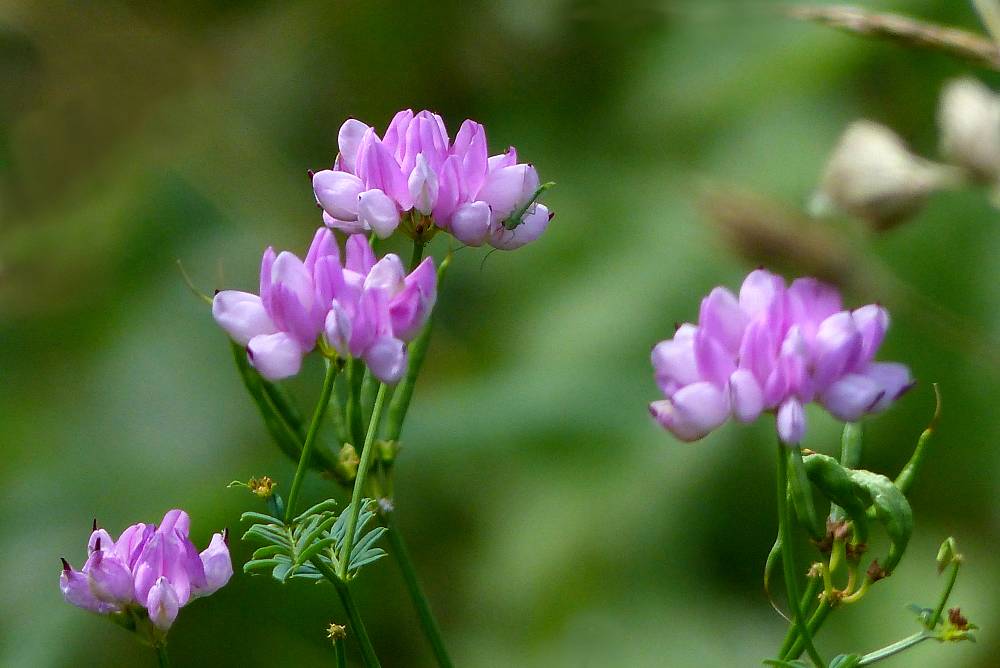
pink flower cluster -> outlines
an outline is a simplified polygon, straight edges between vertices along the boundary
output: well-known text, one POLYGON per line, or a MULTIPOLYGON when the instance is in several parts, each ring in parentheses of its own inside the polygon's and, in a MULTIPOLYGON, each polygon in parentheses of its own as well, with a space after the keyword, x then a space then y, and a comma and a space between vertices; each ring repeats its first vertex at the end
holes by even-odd
POLYGON ((218 292, 213 301, 213 315, 217 323, 237 342, 246 346, 251 364, 268 380, 278 380, 297 374, 303 359, 316 345, 320 336, 325 335, 327 343, 342 356, 363 359, 373 374, 384 382, 393 383, 400 379, 407 366, 406 343, 415 337, 426 321, 435 303, 437 278, 432 258, 427 258, 407 276, 398 255, 390 254, 377 261, 365 235, 351 235, 346 242, 346 261, 342 265, 337 241, 329 229, 319 228, 304 261, 286 250, 276 255, 272 248, 266 249, 261 262, 259 295, 230 290, 218 292))
POLYGON ((225 533, 214 534, 209 546, 199 554, 189 538, 190 518, 186 512, 176 509, 166 513, 159 526, 140 523, 128 527, 115 542, 107 531, 95 526, 88 543, 88 560, 80 571, 74 570, 64 558, 59 585, 66 601, 76 606, 103 614, 121 612, 128 606, 140 606, 146 609, 150 620, 160 631, 166 632, 176 619, 179 609, 195 598, 212 594, 228 582, 233 572, 225 533))
POLYGON ((489 157, 484 126, 471 120, 465 120, 452 142, 440 116, 425 110, 415 114, 408 109, 396 113, 382 138, 369 126, 353 118, 345 122, 338 133, 339 154, 332 169, 316 172, 312 180, 315 198, 324 211, 323 220, 329 226, 350 233, 373 231, 381 238, 389 237, 400 224, 402 217, 413 212, 432 217, 434 223, 471 247, 487 243, 499 249, 514 249, 537 239, 545 230, 551 217, 547 207, 535 201, 539 192, 539 178, 532 164, 518 163, 516 150, 512 147, 505 153, 489 157))
POLYGON ((658 343, 651 353, 657 383, 667 398, 650 404, 652 416, 680 440, 696 441, 724 423, 731 416, 742 422, 754 421, 763 411, 776 411, 778 436, 787 444, 800 443, 806 431, 804 405, 815 400, 838 419, 849 422, 885 409, 913 384, 908 368, 901 364, 873 362, 890 322, 886 310, 876 304, 844 311, 838 290, 813 278, 799 278, 787 286, 781 277, 760 269, 748 274, 737 297, 724 287, 715 288, 701 303, 698 325, 682 324, 671 339, 658 343))

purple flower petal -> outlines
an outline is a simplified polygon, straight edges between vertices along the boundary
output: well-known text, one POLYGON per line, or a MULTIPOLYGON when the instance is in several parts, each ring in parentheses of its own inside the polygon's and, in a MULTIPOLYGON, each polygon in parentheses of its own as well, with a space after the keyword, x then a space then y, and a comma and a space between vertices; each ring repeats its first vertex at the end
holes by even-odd
POLYGON ((305 353, 300 344, 292 337, 283 331, 273 334, 254 337, 248 344, 248 356, 255 369, 265 378, 272 381, 276 381, 296 375, 300 371, 302 359, 305 353))
POLYGON ((698 382, 680 389, 670 399, 653 402, 650 406, 650 412, 657 421, 682 441, 694 441, 700 439, 725 422, 729 414, 728 398, 718 387, 708 382, 698 382))

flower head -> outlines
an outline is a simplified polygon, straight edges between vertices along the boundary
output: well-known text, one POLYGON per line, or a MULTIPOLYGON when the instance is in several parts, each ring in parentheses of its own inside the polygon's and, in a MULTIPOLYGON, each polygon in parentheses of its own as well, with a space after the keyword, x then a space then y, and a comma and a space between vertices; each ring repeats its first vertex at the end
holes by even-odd
POLYGON ((477 246, 487 243, 499 249, 514 249, 538 238, 546 228, 551 217, 547 208, 536 201, 543 188, 533 165, 518 162, 515 149, 489 158, 484 126, 466 119, 452 141, 440 116, 425 110, 415 114, 409 109, 396 113, 382 138, 370 127, 352 118, 344 123, 338 135, 339 154, 332 168, 315 173, 312 178, 314 194, 323 211, 324 224, 351 234, 373 231, 380 237, 389 237, 404 219, 428 218, 438 227, 448 231, 466 245, 477 246))
POLYGON ((64 558, 60 586, 66 602, 102 614, 120 613, 129 607, 145 608, 153 625, 165 633, 176 618, 179 609, 195 598, 213 593, 227 583, 233 572, 225 533, 214 535, 209 547, 199 554, 188 536, 190 518, 184 511, 176 509, 168 512, 159 525, 135 524, 126 529, 115 542, 106 530, 95 527, 88 542, 89 557, 81 570, 77 572, 64 558))
POLYGON ((908 369, 900 364, 873 361, 889 325, 888 313, 877 304, 844 311, 839 293, 831 286, 811 278, 798 279, 787 287, 783 279, 760 268, 746 276, 738 296, 723 287, 716 288, 702 301, 698 324, 681 324, 673 338, 656 344, 651 355, 657 382, 666 397, 649 405, 654 418, 681 440, 696 441, 721 425, 731 416, 742 422, 752 422, 764 411, 775 411, 779 437, 786 443, 799 443, 806 432, 805 404, 816 401, 841 421, 855 421, 864 415, 884 410, 912 384, 908 369))
POLYGON ((406 368, 406 343, 414 338, 425 323, 436 300, 436 273, 432 258, 427 258, 407 276, 398 255, 389 254, 377 261, 366 236, 359 234, 348 237, 343 263, 333 233, 328 228, 319 228, 304 262, 289 252, 275 253, 270 247, 264 254, 261 266, 260 295, 230 290, 218 292, 213 301, 213 315, 220 326, 238 343, 246 345, 250 363, 268 380, 278 380, 297 374, 304 356, 315 347, 322 333, 329 347, 342 357, 362 358, 376 377, 385 382, 397 382, 406 368))
POLYGON ((427 258, 407 276, 398 255, 389 254, 376 262, 368 242, 363 235, 353 235, 347 240, 345 266, 336 285, 325 321, 325 335, 328 345, 342 357, 362 358, 375 377, 384 382, 393 383, 400 379, 407 366, 406 343, 417 335, 428 318, 436 299, 436 275, 432 258, 427 258))

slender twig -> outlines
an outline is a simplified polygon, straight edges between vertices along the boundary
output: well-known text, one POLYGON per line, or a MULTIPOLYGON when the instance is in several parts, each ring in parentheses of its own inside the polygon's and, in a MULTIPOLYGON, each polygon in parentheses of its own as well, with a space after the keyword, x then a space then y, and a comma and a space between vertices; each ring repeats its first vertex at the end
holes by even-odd
MULTIPOLYGON (((821 578, 810 578, 800 603, 800 607, 804 612, 808 610, 812 603, 816 598, 823 585, 821 578)), ((779 653, 779 657, 784 657, 794 644, 798 637, 798 628, 793 624, 788 631, 779 653)))
POLYGON ((926 640, 935 636, 925 631, 921 631, 888 646, 864 655, 857 664, 859 666, 867 666, 900 653, 926 640))
POLYGON ((424 633, 431 645, 438 664, 442 668, 451 668, 452 662, 445 648, 440 628, 432 611, 428 600, 423 591, 403 537, 399 530, 395 520, 395 511, 390 508, 382 508, 381 515, 388 529, 388 534, 395 558, 398 564, 408 591, 417 611, 419 620, 424 633))
POLYGON ((805 644, 806 651, 817 668, 825 668, 826 664, 820 656, 814 645, 801 607, 792 539, 791 524, 791 516, 786 496, 788 481, 788 464, 789 454, 785 445, 778 442, 777 483, 777 504, 779 520, 779 532, 782 538, 782 563, 785 579, 788 604, 792 611, 795 624, 800 629, 800 635, 805 644))
POLYGON ((334 383, 340 366, 333 361, 326 359, 326 371, 320 397, 316 405, 313 416, 306 435, 297 469, 292 482, 286 504, 285 523, 289 523, 294 515, 295 504, 303 481, 317 436, 333 391, 334 383))
POLYGON ((361 454, 352 494, 351 506, 339 564, 338 576, 346 583, 352 548, 354 544, 355 532, 362 503, 362 495, 374 448, 374 439, 380 423, 387 387, 383 382, 379 387, 361 454))
POLYGON ((971 32, 921 21, 897 14, 877 13, 846 5, 808 5, 788 7, 786 14, 792 18, 815 22, 849 32, 893 40, 911 46, 936 50, 971 61, 983 67, 1000 71, 1000 48, 991 40, 971 32))
POLYGON ((944 589, 937 605, 932 615, 927 623, 927 628, 932 631, 941 619, 948 600, 955 585, 961 563, 961 558, 954 558, 951 563, 951 567, 945 589, 944 589))
POLYGON ((314 557, 311 562, 324 577, 333 584, 348 617, 351 628, 361 650, 363 659, 367 668, 380 668, 380 664, 358 609, 355 604, 347 585, 325 562, 318 557, 314 557))
MULTIPOLYGON (((806 626, 810 635, 813 636, 817 633, 829 614, 833 608, 825 597, 810 618, 806 626)), ((798 658, 804 650, 804 644, 802 638, 797 635, 797 627, 792 630, 796 633, 796 639, 790 650, 781 658, 787 660, 792 660, 798 658)))

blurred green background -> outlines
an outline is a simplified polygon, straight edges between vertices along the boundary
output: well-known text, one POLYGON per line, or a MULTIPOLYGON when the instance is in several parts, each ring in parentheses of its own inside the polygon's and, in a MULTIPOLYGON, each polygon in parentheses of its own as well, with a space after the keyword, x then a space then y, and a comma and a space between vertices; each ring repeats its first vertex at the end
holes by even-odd
MULTIPOLYGON (((737 254, 697 205, 704 181, 728 184, 801 207, 841 129, 858 116, 886 122, 925 155, 936 155, 935 106, 942 82, 974 70, 960 61, 784 20, 770 3, 514 2, 56 2, 0 3, 0 477, 3 489, 0 666, 154 665, 153 655, 113 624, 63 603, 57 585, 60 555, 80 565, 93 516, 114 533, 178 505, 190 511, 198 545, 256 502, 227 482, 270 473, 286 493, 294 466, 273 447, 234 370, 226 338, 184 286, 174 264, 179 257, 202 288, 255 287, 260 251, 268 244, 303 252, 320 221, 304 171, 333 161, 339 124, 351 115, 382 128, 400 107, 441 112, 453 132, 466 116, 485 123, 494 154, 512 144, 558 187, 546 197, 557 216, 542 240, 514 253, 459 252, 440 299, 437 329, 407 425, 396 485, 400 519, 456 663, 461 666, 751 666, 774 654, 786 627, 764 599, 760 574, 774 534, 772 424, 729 425, 697 444, 680 444, 649 420, 645 403, 658 397, 647 356, 652 343, 672 335, 674 322, 696 318, 699 299, 716 283, 735 287, 754 262, 737 254)), ((869 426, 864 466, 895 475, 934 407, 930 382, 940 382, 946 406, 940 432, 912 498, 918 526, 897 576, 877 586, 862 605, 836 612, 818 640, 825 653, 873 650, 917 629, 905 604, 936 601, 935 550, 952 533, 968 558, 953 599, 983 629, 979 644, 924 645, 889 666, 995 666, 1000 650, 1000 470, 997 345, 1000 328, 1000 228, 982 190, 938 195, 915 221, 878 237, 850 221, 830 221, 831 253, 848 252, 848 303, 883 302, 895 317, 881 358, 906 361, 922 384, 869 426)), ((333 665, 325 626, 345 618, 330 587, 237 576, 226 589, 183 610, 169 637, 176 666, 333 665)), ((355 589, 384 666, 429 666, 431 657, 392 561, 366 569, 355 589)), ((867 5, 979 30, 967 2, 911 0, 867 5)), ((836 451, 838 424, 814 411, 806 446, 836 451)), ((320 365, 315 358, 290 387, 305 407, 319 389, 320 365)), ((311 475, 306 498, 329 496, 330 483, 311 475)), ((245 561, 251 548, 233 541, 235 561, 245 561)), ((442 234, 431 248, 440 259, 448 243, 442 234)), ((997 90, 1000 76, 975 72, 997 90)))

